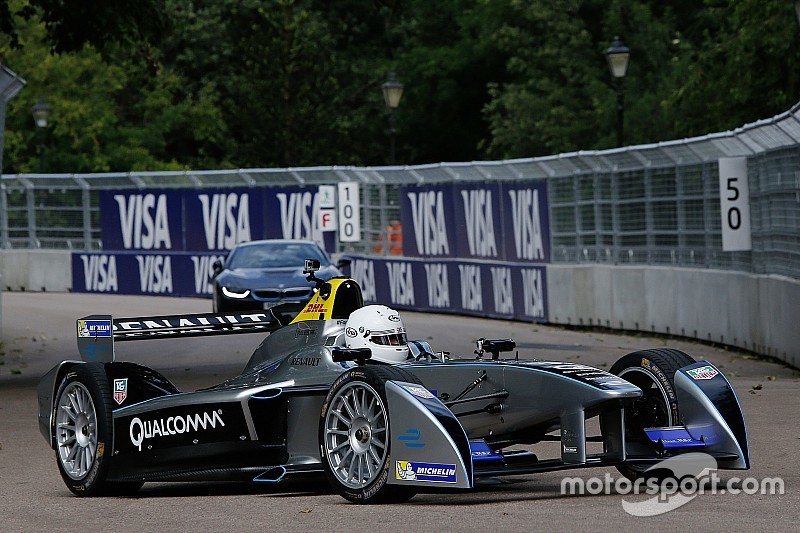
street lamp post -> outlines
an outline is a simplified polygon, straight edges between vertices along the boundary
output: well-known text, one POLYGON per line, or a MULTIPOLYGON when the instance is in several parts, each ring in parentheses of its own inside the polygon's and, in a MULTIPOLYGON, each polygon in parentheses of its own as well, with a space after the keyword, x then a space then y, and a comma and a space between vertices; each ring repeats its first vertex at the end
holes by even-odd
POLYGON ((392 71, 389 76, 389 80, 382 85, 382 90, 385 103, 389 111, 390 155, 389 164, 394 164, 395 160, 395 138, 396 134, 395 119, 395 110, 399 105, 403 93, 404 85, 397 80, 396 73, 392 71))
POLYGON ((39 134, 39 153, 40 159, 39 170, 41 174, 45 171, 44 156, 46 147, 45 138, 48 121, 51 111, 51 107, 45 102, 44 97, 40 95, 38 101, 31 109, 32 114, 39 134))
MULTIPOLYGON (((15 73, 0 63, 0 178, 2 177, 5 118, 6 104, 18 94, 25 84, 25 80, 21 78, 15 73)), ((8 225, 6 198, 5 191, 0 188, 0 238, 2 238, 0 245, 4 248, 10 247, 8 225)))
POLYGON ((611 45, 606 52, 606 56, 610 71, 615 80, 617 91, 617 147, 623 146, 624 120, 624 78, 626 74, 630 56, 630 49, 624 45, 617 35, 611 45))

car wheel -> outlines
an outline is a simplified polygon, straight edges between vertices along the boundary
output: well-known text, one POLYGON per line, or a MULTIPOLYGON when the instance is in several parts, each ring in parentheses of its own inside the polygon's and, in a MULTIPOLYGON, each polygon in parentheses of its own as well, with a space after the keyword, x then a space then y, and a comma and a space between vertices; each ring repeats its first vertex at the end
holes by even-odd
POLYGON ((54 417, 54 428, 56 444, 56 456, 58 468, 67 487, 77 496, 93 496, 102 494, 112 487, 106 481, 110 457, 106 453, 106 446, 111 444, 112 431, 111 396, 110 388, 102 365, 98 363, 87 363, 74 366, 66 375, 61 383, 56 398, 54 417))
POLYGON ((417 493, 414 487, 387 485, 391 469, 391 424, 389 418, 385 387, 387 380, 406 381, 421 384, 417 377, 409 372, 398 368, 368 365, 348 370, 335 381, 328 393, 322 408, 319 431, 320 453, 326 477, 336 492, 351 502, 364 504, 381 503, 397 503, 406 501, 417 493))
MULTIPOLYGON (((610 372, 619 376, 642 389, 643 395, 625 409, 626 440, 633 442, 645 439, 644 428, 681 425, 674 382, 674 377, 677 370, 696 361, 684 352, 672 349, 653 349, 634 352, 621 358, 611 367, 610 372)), ((622 474, 632 480, 643 477, 650 465, 630 463, 616 467, 622 474)))

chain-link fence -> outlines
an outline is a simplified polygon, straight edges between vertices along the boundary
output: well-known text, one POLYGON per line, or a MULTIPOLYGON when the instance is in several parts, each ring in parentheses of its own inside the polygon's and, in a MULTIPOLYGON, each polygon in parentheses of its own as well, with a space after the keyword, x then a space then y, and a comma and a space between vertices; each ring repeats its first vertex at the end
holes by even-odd
POLYGON ((800 279, 800 104, 784 114, 731 131, 689 139, 603 151, 588 151, 519 160, 369 168, 329 167, 286 169, 246 169, 227 171, 144 172, 69 175, 7 175, 0 182, 0 245, 4 248, 58 248, 96 250, 101 247, 99 191, 129 189, 315 186, 353 180, 361 185, 362 242, 347 245, 346 252, 389 253, 386 226, 399 216, 399 190, 403 184, 514 181, 542 179, 548 182, 553 262, 562 263, 652 264, 729 269, 762 274, 778 274, 800 279), (752 231, 752 252, 722 252, 718 161, 719 157, 747 157, 752 231))

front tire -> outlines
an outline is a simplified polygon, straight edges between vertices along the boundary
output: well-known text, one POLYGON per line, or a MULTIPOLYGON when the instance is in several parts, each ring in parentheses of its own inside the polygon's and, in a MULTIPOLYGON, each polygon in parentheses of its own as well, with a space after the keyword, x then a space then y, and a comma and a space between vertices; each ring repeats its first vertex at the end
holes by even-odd
POLYGON ((344 373, 336 380, 329 391, 322 408, 319 429, 320 453, 326 477, 336 492, 349 501, 362 504, 405 502, 416 494, 414 487, 387 485, 391 469, 391 431, 385 387, 386 380, 405 381, 420 384, 419 380, 409 372, 398 368, 368 365, 352 369, 344 373))
MULTIPOLYGON (((631 353, 621 358, 611 367, 610 372, 641 388, 644 394, 625 409, 625 441, 635 442, 647 439, 644 428, 673 426, 681 424, 674 381, 674 376, 678 369, 697 361, 682 351, 671 349, 650 349, 631 353)), ((650 465, 630 463, 618 466, 620 473, 632 480, 647 476, 646 472, 650 465)))
POLYGON ((65 376, 56 395, 54 418, 54 429, 56 444, 56 460, 59 471, 67 487, 77 496, 97 496, 105 493, 112 487, 106 481, 110 458, 107 453, 106 445, 110 445, 112 435, 111 392, 102 363, 87 363, 74 366, 65 376))

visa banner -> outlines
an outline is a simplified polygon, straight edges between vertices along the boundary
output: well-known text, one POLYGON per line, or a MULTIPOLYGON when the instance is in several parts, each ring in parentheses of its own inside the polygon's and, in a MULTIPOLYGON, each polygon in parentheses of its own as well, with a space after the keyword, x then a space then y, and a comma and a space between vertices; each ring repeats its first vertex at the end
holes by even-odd
POLYGON ((370 256, 347 255, 353 261, 345 273, 357 281, 361 287, 365 301, 372 303, 379 303, 400 309, 404 309, 542 322, 547 319, 546 266, 523 263, 468 261, 449 259, 436 261, 427 259, 387 259, 370 256))
POLYGON ((550 233, 546 181, 527 181, 516 183, 490 184, 482 183, 423 185, 400 187, 401 222, 403 230, 403 255, 407 257, 482 259, 515 262, 550 263, 550 233))
POLYGON ((188 296, 211 297, 212 291, 213 265, 215 261, 224 259, 225 254, 180 252, 164 253, 139 252, 72 252, 72 292, 129 294, 136 295, 188 296))
POLYGON ((104 249, 111 250, 184 250, 182 208, 183 190, 121 190, 119 191, 100 191, 99 197, 101 228, 101 236, 104 249))

